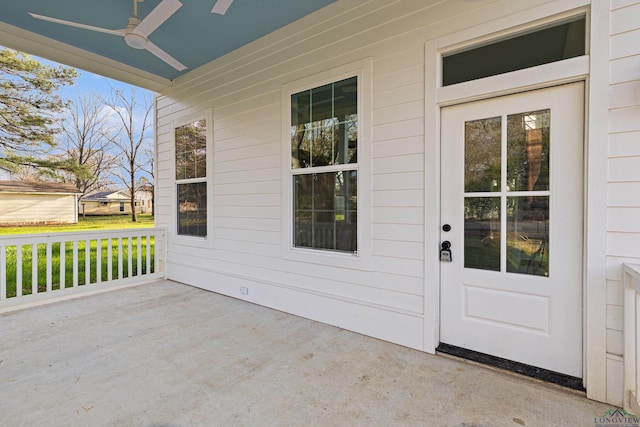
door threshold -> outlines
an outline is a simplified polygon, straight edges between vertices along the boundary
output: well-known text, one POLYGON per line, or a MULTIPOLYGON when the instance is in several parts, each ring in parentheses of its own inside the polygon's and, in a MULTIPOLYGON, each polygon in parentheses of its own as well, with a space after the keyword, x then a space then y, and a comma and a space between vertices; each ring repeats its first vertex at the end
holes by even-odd
POLYGON ((586 390, 583 385, 581 378, 570 376, 541 368, 517 362, 463 348, 443 343, 441 343, 436 349, 437 352, 462 358, 482 364, 517 373, 522 375, 565 387, 574 390, 585 392, 586 390))

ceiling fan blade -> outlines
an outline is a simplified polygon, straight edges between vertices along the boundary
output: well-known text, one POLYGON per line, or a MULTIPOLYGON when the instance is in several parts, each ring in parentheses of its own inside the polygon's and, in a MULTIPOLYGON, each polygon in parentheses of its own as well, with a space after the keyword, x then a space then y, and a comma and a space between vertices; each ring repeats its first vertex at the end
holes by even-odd
POLYGON ((233 0, 217 0, 213 8, 212 7, 211 13, 215 13, 217 14, 224 15, 227 11, 231 4, 232 4, 233 0))
POLYGON ((150 41, 147 40, 145 49, 163 61, 180 72, 188 68, 164 51, 150 41))
POLYGON ((102 28, 74 22, 59 19, 40 15, 32 13, 29 13, 33 18, 46 21, 73 27, 104 33, 114 35, 122 36, 126 33, 124 29, 114 30, 102 28))
POLYGON ((147 37, 177 11, 183 4, 178 0, 164 0, 154 9, 136 26, 136 30, 147 37))

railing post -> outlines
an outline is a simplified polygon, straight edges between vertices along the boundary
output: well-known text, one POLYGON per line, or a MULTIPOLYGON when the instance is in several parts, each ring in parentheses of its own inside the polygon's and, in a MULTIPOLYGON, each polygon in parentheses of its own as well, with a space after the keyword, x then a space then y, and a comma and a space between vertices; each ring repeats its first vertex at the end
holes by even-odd
POLYGON ((133 252, 132 237, 128 237, 127 242, 128 251, 127 252, 127 259, 128 265, 127 263, 128 271, 127 278, 128 278, 132 277, 133 269, 133 252))
POLYGON ((146 273, 147 275, 151 274, 151 238, 152 234, 148 233, 146 236, 146 242, 145 246, 146 252, 146 273))
POLYGON ((7 297, 7 288, 6 277, 7 261, 6 246, 0 244, 0 300, 5 300, 7 297))
POLYGON ((60 271, 59 278, 60 283, 59 288, 60 290, 65 289, 66 285, 66 241, 62 240, 60 243, 60 248, 59 267, 60 271))
POLYGON ((78 240, 74 238, 73 245, 73 250, 72 248, 73 254, 73 261, 72 259, 73 265, 72 271, 73 275, 73 287, 77 289, 79 282, 79 269, 78 246, 78 240))
POLYGON ((142 241, 142 236, 143 235, 139 234, 136 237, 137 248, 136 255, 137 266, 136 275, 141 277, 142 273, 142 244, 141 239, 142 241))
POLYGON ((108 265, 107 278, 110 283, 113 279, 113 267, 112 269, 113 261, 113 251, 112 249, 113 241, 112 237, 107 240, 107 261, 108 265))
POLYGON ((638 392, 640 391, 640 318, 640 266, 636 265, 625 265, 624 266, 624 384, 624 408, 636 415, 640 415, 640 405, 638 392))
POLYGON ((118 279, 123 279, 123 252, 122 239, 120 236, 118 239, 118 279))
POLYGON ((31 281, 32 289, 32 295, 38 294, 38 244, 33 242, 32 247, 32 283, 31 281))
POLYGON ((23 246, 17 243, 16 248, 16 297, 21 297, 22 295, 23 269, 23 246))
POLYGON ((85 285, 90 285, 91 281, 90 280, 90 244, 91 240, 87 239, 85 241, 85 285))
POLYGON ((46 258, 45 260, 46 264, 46 292, 52 292, 52 281, 53 283, 52 276, 53 276, 52 269, 52 243, 47 241, 46 246, 46 252, 45 250, 46 258))
POLYGON ((156 245, 159 239, 159 246, 160 247, 156 246, 156 256, 157 260, 156 271, 161 271, 163 274, 163 278, 167 278, 166 271, 167 247, 167 233, 166 229, 159 230, 159 232, 157 237, 161 237, 156 239, 156 245))
POLYGON ((98 238, 96 241, 96 283, 98 283, 102 282, 102 239, 98 238))

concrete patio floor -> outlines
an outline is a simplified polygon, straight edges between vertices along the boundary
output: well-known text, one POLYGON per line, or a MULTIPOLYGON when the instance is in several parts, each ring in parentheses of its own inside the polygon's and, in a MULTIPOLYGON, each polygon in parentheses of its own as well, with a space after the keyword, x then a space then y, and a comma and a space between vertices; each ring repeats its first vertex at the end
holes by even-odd
POLYGON ((163 281, 1 314, 0 375, 0 425, 13 426, 313 426, 594 426, 594 418, 603 415, 611 406, 587 400, 583 394, 508 373, 443 356, 435 356, 173 282, 163 281))

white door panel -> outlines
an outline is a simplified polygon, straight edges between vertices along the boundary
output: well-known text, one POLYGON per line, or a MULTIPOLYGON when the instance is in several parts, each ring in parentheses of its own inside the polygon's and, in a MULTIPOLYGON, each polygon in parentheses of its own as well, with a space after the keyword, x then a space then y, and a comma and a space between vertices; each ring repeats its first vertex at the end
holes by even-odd
POLYGON ((450 224, 451 231, 441 231, 441 240, 451 242, 452 262, 441 262, 441 313, 440 340, 444 343, 578 377, 582 377, 582 326, 583 144, 584 88, 582 82, 444 108, 442 112, 442 177, 442 224, 450 224))

